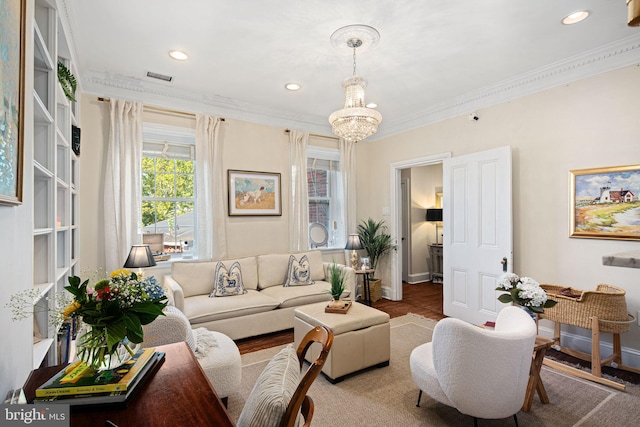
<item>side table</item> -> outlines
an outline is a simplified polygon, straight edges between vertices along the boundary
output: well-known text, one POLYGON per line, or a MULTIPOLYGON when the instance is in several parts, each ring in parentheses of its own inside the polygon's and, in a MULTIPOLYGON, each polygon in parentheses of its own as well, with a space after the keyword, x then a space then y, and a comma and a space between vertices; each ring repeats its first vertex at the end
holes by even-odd
POLYGON ((543 404, 549 403, 549 399, 540 375, 540 372, 546 351, 553 345, 554 341, 545 337, 537 336, 534 347, 532 362, 530 369, 530 375, 522 411, 526 412, 530 410, 532 405, 535 394, 537 392, 539 396, 540 400, 543 404))
POLYGON ((370 281, 369 274, 372 274, 376 271, 373 269, 368 269, 364 270, 355 270, 356 275, 361 275, 363 278, 363 303, 369 306, 372 306, 370 287, 370 281))

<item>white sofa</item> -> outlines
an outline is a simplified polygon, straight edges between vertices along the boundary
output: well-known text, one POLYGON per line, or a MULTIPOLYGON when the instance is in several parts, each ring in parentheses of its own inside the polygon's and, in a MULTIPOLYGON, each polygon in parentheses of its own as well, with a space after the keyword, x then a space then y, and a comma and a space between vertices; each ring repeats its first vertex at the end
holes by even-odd
MULTIPOLYGON (((333 263, 323 261, 321 252, 316 250, 294 254, 269 254, 243 258, 217 261, 173 262, 171 274, 164 277, 164 286, 170 300, 186 315, 193 327, 202 327, 223 333, 233 339, 239 339, 292 328, 294 324, 294 309, 299 306, 330 300, 329 268, 333 263), (214 287, 216 265, 221 261, 228 270, 236 261, 240 264, 243 284, 247 292, 241 295, 218 297, 209 297, 214 287), (298 261, 305 254, 310 264, 311 279, 315 282, 310 285, 284 287, 291 255, 295 256, 298 261)), ((345 280, 346 290, 343 296, 356 295, 356 279, 354 269, 338 264, 345 272, 345 280)))

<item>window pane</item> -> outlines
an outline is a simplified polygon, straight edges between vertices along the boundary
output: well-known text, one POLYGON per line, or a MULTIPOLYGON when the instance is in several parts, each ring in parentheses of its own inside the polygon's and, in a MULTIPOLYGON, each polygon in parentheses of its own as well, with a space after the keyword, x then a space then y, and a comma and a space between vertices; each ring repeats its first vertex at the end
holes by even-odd
POLYGON ((329 201, 325 200, 319 201, 309 200, 309 223, 319 223, 325 226, 329 231, 330 211, 330 206, 329 201))
POLYGON ((181 198, 194 198, 194 179, 193 175, 176 175, 176 197, 181 198))
POLYGON ((156 176, 156 191, 155 196, 158 198, 171 198, 175 197, 175 175, 167 173, 158 173, 156 176))
POLYGON ((142 197, 152 197, 155 193, 155 174, 152 172, 147 172, 143 171, 142 176, 142 197))
POLYGON ((175 161, 172 159, 167 159, 159 158, 157 159, 156 160, 156 170, 159 172, 169 172, 173 173, 174 171, 174 165, 175 161))
POLYGON ((193 174, 194 172, 194 168, 193 161, 187 160, 176 160, 176 172, 179 173, 193 174))
MULTIPOLYGON (((142 203, 142 223, 143 227, 146 227, 152 225, 156 222, 155 203, 156 202, 144 201, 142 203)), ((151 232, 155 232, 155 228, 145 231, 151 232)))
POLYGON ((328 197, 328 174, 326 170, 320 169, 307 169, 308 189, 308 193, 309 197, 328 197))
POLYGON ((142 162, 142 170, 145 171, 149 171, 153 172, 154 170, 154 159, 149 157, 143 157, 142 162))

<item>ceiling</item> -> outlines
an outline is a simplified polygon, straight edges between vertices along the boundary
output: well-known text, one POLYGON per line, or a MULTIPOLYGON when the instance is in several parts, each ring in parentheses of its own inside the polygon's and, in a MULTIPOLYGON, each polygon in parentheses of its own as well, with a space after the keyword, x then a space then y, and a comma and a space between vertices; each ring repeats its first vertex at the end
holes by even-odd
POLYGON ((478 1, 460 0, 359 0, 290 1, 150 0, 61 0, 63 15, 83 92, 143 101, 148 104, 217 115, 330 135, 327 117, 345 103, 341 81, 352 74, 352 50, 333 48, 329 38, 336 29, 356 23, 374 27, 381 33, 378 45, 357 53, 357 73, 367 79, 366 102, 377 102, 383 120, 376 138, 481 109, 486 106, 632 64, 640 63, 640 28, 627 26, 626 0, 539 0, 531 1, 495 0, 478 1), (573 26, 561 25, 561 18, 583 8, 592 12, 589 18, 573 26), (181 63, 167 56, 170 49, 184 50, 190 58, 181 63), (173 76, 173 82, 168 83, 146 77, 147 71, 173 76), (294 93, 284 89, 286 82, 301 83, 302 89, 294 93))

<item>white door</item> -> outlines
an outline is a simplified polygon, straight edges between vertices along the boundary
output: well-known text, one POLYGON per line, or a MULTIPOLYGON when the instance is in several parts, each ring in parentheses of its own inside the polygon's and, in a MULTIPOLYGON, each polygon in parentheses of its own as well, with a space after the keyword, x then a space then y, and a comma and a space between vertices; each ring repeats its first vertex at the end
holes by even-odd
POLYGON ((408 228, 410 223, 409 210, 408 180, 404 179, 401 182, 402 212, 401 240, 402 248, 402 282, 408 282, 409 263, 409 259, 411 255, 409 248, 409 238, 408 228))
POLYGON ((497 300, 498 294, 495 290, 498 280, 503 273, 503 258, 507 259, 507 268, 511 272, 512 249, 511 147, 507 146, 477 153, 445 159, 443 165, 443 186, 444 202, 443 213, 444 237, 443 242, 444 264, 443 306, 445 315, 458 318, 474 324, 482 324, 489 320, 494 321, 499 310, 504 305, 497 300))

